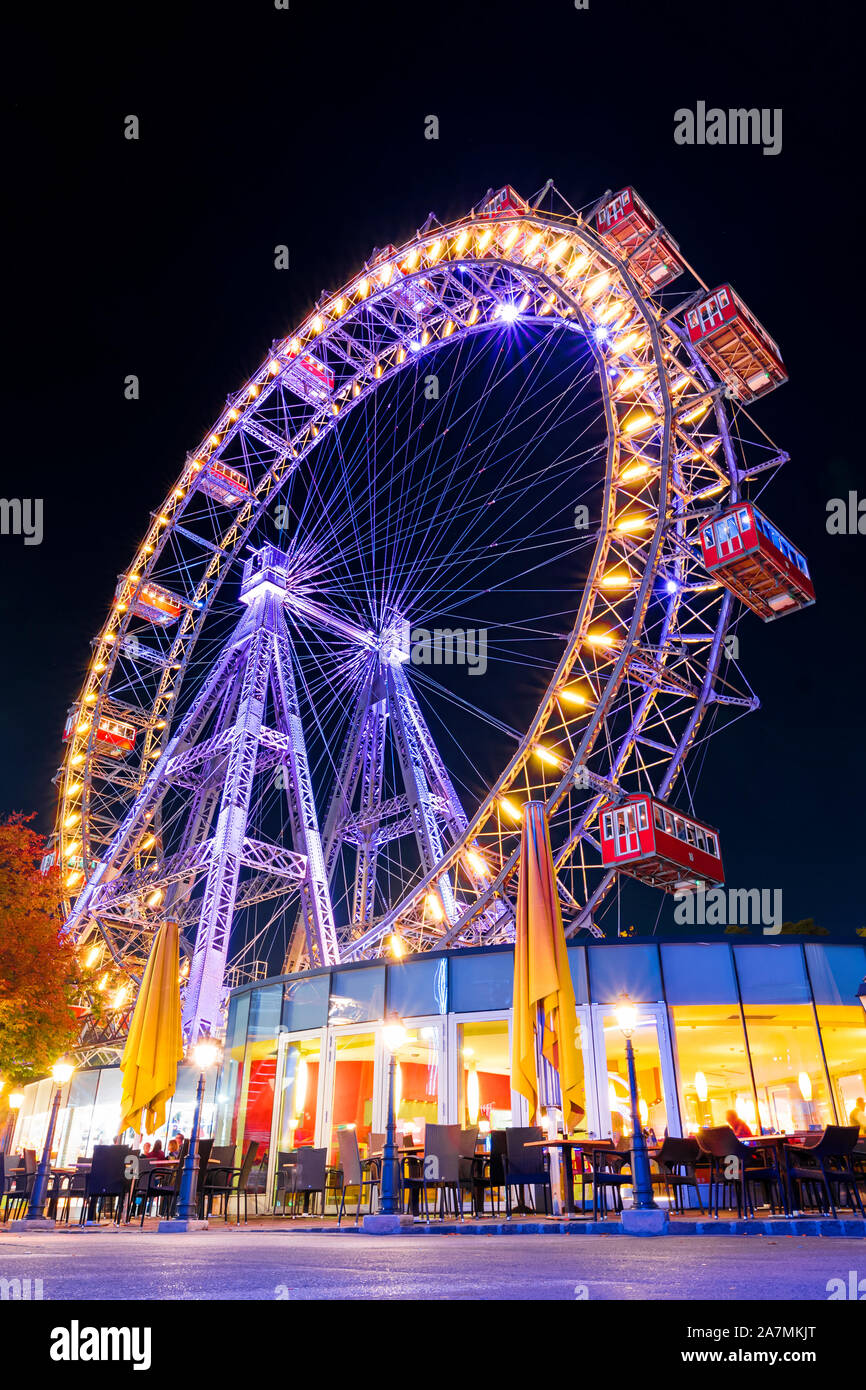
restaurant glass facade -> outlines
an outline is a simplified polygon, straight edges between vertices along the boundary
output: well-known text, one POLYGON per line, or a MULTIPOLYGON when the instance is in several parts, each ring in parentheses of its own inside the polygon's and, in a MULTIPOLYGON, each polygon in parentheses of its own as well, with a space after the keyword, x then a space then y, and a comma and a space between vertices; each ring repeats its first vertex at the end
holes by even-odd
MULTIPOLYGON (((624 1041, 612 1009, 624 990, 640 1007, 634 1041, 641 1117, 657 1136, 692 1132, 706 1124, 722 1124, 731 1109, 753 1129, 805 1130, 846 1122, 866 1084, 866 1016, 856 994, 866 970, 866 947, 785 941, 780 943, 623 943, 568 947, 578 1015, 586 1130, 596 1136, 631 1134, 624 1041)), ((510 1088, 513 952, 505 947, 427 955, 391 964, 378 961, 265 982, 233 993, 216 1123, 217 1142, 243 1144, 256 1137, 268 1155, 306 1142, 327 1148, 334 1162, 340 1126, 354 1125, 363 1152, 386 1125, 388 1053, 381 1035, 385 1017, 395 1011, 404 1021, 408 1036, 396 1059, 395 1098, 398 1131, 422 1142, 426 1121, 499 1129, 532 1122, 525 1099, 510 1088), (267 1037, 252 1019, 269 1021, 267 1037), (268 996, 267 1009, 254 1003, 256 996, 268 996), (270 1094, 280 1099, 268 1112, 270 1094)))
MULTIPOLYGON (((76 1072, 62 1090, 54 1137, 55 1162, 60 1166, 74 1164, 77 1158, 91 1154, 95 1145, 111 1145, 119 1130, 122 1085, 119 1067, 100 1067, 76 1072)), ((47 1078, 23 1088, 24 1101, 17 1119, 10 1147, 15 1151, 31 1149, 41 1156, 45 1141, 54 1091, 54 1082, 47 1078)), ((166 1107, 166 1123, 147 1139, 160 1139, 166 1149, 171 1138, 178 1134, 189 1135, 192 1127, 198 1074, 192 1067, 180 1066, 175 1095, 166 1107)), ((202 1132, 209 1133, 214 1125, 217 1109, 215 1092, 216 1077, 210 1076, 204 1093, 202 1107, 202 1132)))
MULTIPOLYGON (((585 1116, 581 1124, 591 1136, 628 1135, 631 1131, 624 1043, 612 1009, 623 991, 640 1007, 634 1041, 641 1117, 659 1138, 722 1123, 731 1109, 753 1130, 816 1130, 828 1123, 845 1124, 866 1088, 866 1015, 856 993, 866 973, 866 946, 790 941, 757 944, 625 942, 568 947, 576 1000, 585 1116)), ((395 1096, 398 1131, 420 1142, 428 1121, 499 1129, 531 1122, 526 1100, 510 1088, 513 951, 507 947, 430 954, 396 963, 378 961, 269 980, 232 992, 221 1071, 209 1087, 203 1129, 241 1153, 254 1139, 274 1178, 277 1153, 304 1144, 327 1148, 330 1163, 336 1160, 340 1126, 354 1126, 363 1151, 386 1126, 388 1053, 382 1036, 385 1017, 395 1011, 404 1021, 408 1036, 397 1057, 395 1096)), ((75 1074, 60 1116, 60 1161, 70 1161, 99 1142, 111 1142, 119 1116, 120 1078, 117 1068, 75 1074)), ((52 1083, 30 1085, 14 1138, 15 1148, 42 1146, 52 1083)), ((183 1077, 165 1130, 189 1132, 194 1077, 183 1077)))

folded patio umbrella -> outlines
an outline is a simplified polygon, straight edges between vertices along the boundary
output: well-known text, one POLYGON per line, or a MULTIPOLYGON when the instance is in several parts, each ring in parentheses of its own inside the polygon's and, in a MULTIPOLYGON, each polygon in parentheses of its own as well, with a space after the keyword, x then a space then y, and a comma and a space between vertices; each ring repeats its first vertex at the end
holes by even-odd
POLYGON ((577 1039, 577 1015, 544 803, 531 801, 524 805, 519 871, 515 952, 512 1052, 512 1086, 529 1100, 532 1114, 539 1108, 537 1049, 559 1073, 564 1118, 581 1117, 582 1068, 577 1039))
POLYGON ((184 1055, 179 978, 179 939, 177 922, 166 921, 156 932, 137 1000, 121 1063, 122 1092, 120 1129, 132 1128, 140 1132, 153 1133, 165 1123, 166 1102, 175 1094, 178 1063, 184 1055))

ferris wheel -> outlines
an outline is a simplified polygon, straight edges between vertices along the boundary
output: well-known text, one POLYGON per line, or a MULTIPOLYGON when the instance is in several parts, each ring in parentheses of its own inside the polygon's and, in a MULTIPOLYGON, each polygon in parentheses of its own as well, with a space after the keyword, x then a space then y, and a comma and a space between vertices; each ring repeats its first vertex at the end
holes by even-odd
POLYGON ((568 932, 601 933, 595 919, 620 869, 601 848, 602 808, 639 794, 695 812, 687 758, 701 755, 708 736, 758 705, 725 641, 744 604, 769 617, 811 601, 766 546, 708 553, 704 533, 772 478, 786 458, 751 419, 747 405, 785 378, 778 348, 729 287, 710 293, 645 203, 630 188, 576 211, 550 183, 531 201, 506 187, 451 224, 431 218, 405 244, 377 250, 354 278, 322 299, 233 395, 155 512, 116 590, 66 727, 57 830, 49 861, 61 866, 67 925, 114 992, 91 1052, 121 1035, 154 928, 169 914, 180 923, 186 954, 185 1026, 191 1034, 217 1028, 226 985, 312 965, 511 940, 522 804, 545 802, 568 932), (683 275, 692 288, 668 290, 683 275))

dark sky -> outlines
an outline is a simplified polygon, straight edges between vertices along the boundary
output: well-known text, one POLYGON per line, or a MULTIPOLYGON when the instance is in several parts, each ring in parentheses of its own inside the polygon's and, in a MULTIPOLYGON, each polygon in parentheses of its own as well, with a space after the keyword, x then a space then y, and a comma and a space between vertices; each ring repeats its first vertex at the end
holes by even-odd
POLYGON ((755 617, 740 625, 742 664, 764 707, 713 742, 701 783, 701 815, 722 828, 729 883, 783 887, 786 918, 809 917, 845 936, 864 923, 863 607, 866 536, 827 534, 826 505, 863 485, 859 344, 864 319, 859 269, 853 54, 843 5, 740 0, 711 5, 685 0, 592 0, 586 12, 567 0, 512 4, 341 5, 302 0, 279 12, 271 0, 245 0, 230 6, 189 5, 31 11, 14 32, 7 57, 4 183, 9 204, 3 323, 7 351, 3 496, 43 496, 45 535, 39 547, 0 537, 0 638, 4 669, 0 734, 0 810, 37 810, 40 828, 50 830, 62 725, 118 575, 182 460, 276 336, 305 314, 323 287, 340 284, 378 245, 405 240, 433 209, 444 221, 466 212, 488 188, 510 182, 528 195, 551 176, 575 206, 629 183, 638 188, 709 284, 730 280, 781 346, 792 381, 754 409, 759 422, 793 457, 763 502, 810 559, 818 597, 815 608, 765 627, 755 617), (697 103, 783 109, 783 146, 776 158, 750 147, 679 147, 673 141, 674 111, 697 103), (123 400, 125 374, 141 377, 141 401, 123 400), (291 271, 274 270, 273 247, 290 245, 291 271), (139 115, 141 139, 123 139, 124 116, 139 115), (440 118, 440 140, 423 139, 427 114, 440 118))

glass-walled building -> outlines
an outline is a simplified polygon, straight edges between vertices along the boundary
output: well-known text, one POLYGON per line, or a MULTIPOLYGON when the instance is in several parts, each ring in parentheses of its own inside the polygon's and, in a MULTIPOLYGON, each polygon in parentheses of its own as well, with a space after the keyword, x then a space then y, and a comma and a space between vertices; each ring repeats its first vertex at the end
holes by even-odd
MULTIPOLYGON (((90 1155, 96 1145, 111 1145, 117 1137, 120 1123, 122 1080, 119 1068, 115 1066, 77 1070, 62 1090, 54 1137, 55 1163, 60 1166, 71 1165, 80 1157, 90 1155)), ((16 1151, 30 1149, 41 1155, 47 1132, 54 1090, 51 1077, 23 1087, 24 1101, 17 1118, 9 1149, 16 1151)), ((164 1149, 175 1135, 189 1136, 192 1128, 198 1076, 194 1068, 181 1065, 175 1095, 166 1106, 166 1123, 146 1139, 162 1141, 164 1149)), ((204 1093, 202 1107, 203 1134, 211 1132, 215 1116, 215 1080, 211 1078, 204 1093)))
MULTIPOLYGON (((722 1123, 733 1109, 753 1132, 818 1130, 827 1124, 847 1124, 866 1088, 866 1014, 856 994, 866 972, 866 946, 790 940, 752 944, 632 942, 570 946, 568 952, 576 998, 583 1085, 581 1126, 591 1135, 617 1137, 631 1133, 625 1045, 613 1013, 623 991, 640 1007, 634 1039, 641 1118, 659 1139, 722 1123)), ((420 1141, 427 1121, 497 1129, 531 1122, 526 1102, 510 1088, 513 952, 508 946, 420 955, 396 963, 379 960, 261 981, 231 994, 221 1072, 206 1096, 203 1130, 241 1153, 254 1140, 273 1180, 278 1152, 305 1145, 328 1148, 328 1162, 336 1166, 339 1128, 353 1125, 363 1150, 385 1129, 388 1056, 382 1034, 385 1018, 396 1012, 408 1031, 397 1058, 395 1083, 398 1130, 420 1141)), ((60 1159, 67 1162, 114 1136, 119 1119, 120 1075, 116 1068, 77 1073, 64 1097, 58 1133, 60 1159)), ((42 1146, 51 1096, 51 1082, 30 1085, 13 1141, 16 1148, 42 1146)), ((165 1131, 190 1133, 195 1075, 184 1067, 165 1131)))
MULTIPOLYGON (((846 1124, 866 1088, 866 1014, 856 995, 866 971, 866 946, 787 941, 775 943, 623 943, 569 947, 583 1065, 583 1127, 593 1136, 630 1134, 625 1042, 613 1016, 616 1000, 625 991, 641 1007, 634 1039, 642 1120, 660 1138, 723 1123, 731 1109, 755 1132, 818 1130, 826 1124, 846 1124)), ((254 1139, 275 1168, 276 1153, 305 1144, 328 1148, 328 1162, 337 1164, 337 1130, 351 1124, 363 1149, 385 1127, 388 1054, 381 1033, 387 1015, 398 1014, 409 1033, 398 1055, 395 1082, 398 1129, 420 1140, 426 1121, 497 1128, 530 1123, 526 1101, 510 1088, 510 1045, 513 951, 503 947, 427 954, 393 963, 378 961, 263 981, 231 996, 223 1066, 216 1098, 216 1142, 236 1144, 239 1154, 254 1139)))

